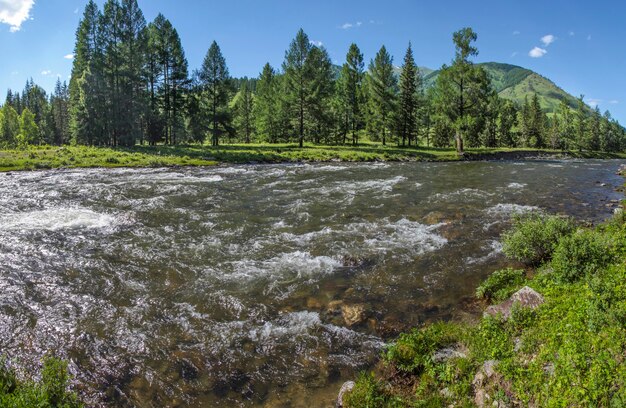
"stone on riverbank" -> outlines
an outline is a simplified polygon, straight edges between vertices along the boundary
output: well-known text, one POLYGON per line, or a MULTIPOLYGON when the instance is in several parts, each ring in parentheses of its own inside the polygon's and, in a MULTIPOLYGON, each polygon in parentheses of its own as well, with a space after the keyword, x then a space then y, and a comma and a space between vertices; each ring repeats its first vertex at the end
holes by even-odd
POLYGON ((503 318, 508 319, 511 315, 513 308, 516 303, 519 307, 526 308, 535 309, 545 302, 543 296, 531 288, 527 286, 514 293, 507 301, 500 304, 490 306, 485 310, 484 314, 494 316, 501 314, 503 318))

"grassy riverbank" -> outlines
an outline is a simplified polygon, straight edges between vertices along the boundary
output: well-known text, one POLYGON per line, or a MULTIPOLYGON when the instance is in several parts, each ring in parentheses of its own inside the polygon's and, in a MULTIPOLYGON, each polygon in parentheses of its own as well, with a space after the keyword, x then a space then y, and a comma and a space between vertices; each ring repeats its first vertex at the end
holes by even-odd
MULTIPOLYGON (((395 146, 384 146, 374 143, 367 143, 357 146, 339 146, 307 145, 301 148, 294 144, 277 144, 227 145, 216 147, 201 145, 175 146, 137 146, 130 148, 99 148, 79 146, 54 147, 50 146, 31 147, 24 150, 8 150, 0 151, 0 171, 11 171, 62 168, 126 167, 208 166, 226 163, 238 164, 257 163, 314 162, 337 161, 353 162, 376 161, 455 161, 460 159, 453 149, 418 148, 402 148, 395 146)), ((561 151, 496 148, 494 149, 468 149, 463 159, 467 160, 496 159, 514 159, 540 155, 545 156, 563 156, 561 151)), ((595 152, 566 152, 567 157, 586 158, 626 158, 626 154, 618 154, 595 152)))
POLYGON ((518 220, 511 231, 503 236, 505 255, 527 264, 527 270, 506 270, 496 272, 477 289, 477 296, 485 307, 496 304, 477 323, 439 323, 417 329, 401 336, 385 350, 382 361, 372 373, 362 374, 355 387, 344 399, 344 406, 355 407, 533 406, 537 407, 594 406, 611 407, 626 406, 626 250, 626 217, 622 210, 607 223, 593 228, 578 227, 570 221, 555 217, 529 217, 518 220), (529 298, 507 303, 509 297, 523 287, 531 288, 543 302, 536 308, 522 306, 529 298))

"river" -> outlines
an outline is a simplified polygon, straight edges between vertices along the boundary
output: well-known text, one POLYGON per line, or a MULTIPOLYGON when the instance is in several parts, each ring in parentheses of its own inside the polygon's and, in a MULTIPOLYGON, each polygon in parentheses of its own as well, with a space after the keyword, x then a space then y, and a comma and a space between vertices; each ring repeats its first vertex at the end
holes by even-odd
POLYGON ((624 182, 615 172, 622 161, 560 161, 267 165, 208 168, 163 169, 73 170, 0 174, 0 351, 30 369, 50 350, 69 360, 76 386, 89 405, 153 407, 220 406, 329 406, 342 382, 375 363, 384 344, 401 330, 435 319, 466 319, 479 313, 471 300, 475 287, 491 272, 506 265, 498 237, 515 213, 540 210, 597 222, 609 216, 621 194, 614 190, 624 182))

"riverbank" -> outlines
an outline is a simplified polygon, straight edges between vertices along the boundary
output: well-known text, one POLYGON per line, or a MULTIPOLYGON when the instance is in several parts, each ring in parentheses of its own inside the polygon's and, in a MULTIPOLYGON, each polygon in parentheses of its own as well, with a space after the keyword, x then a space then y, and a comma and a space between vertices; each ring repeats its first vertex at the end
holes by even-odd
POLYGON ((77 168, 162 167, 203 166, 214 166, 220 164, 293 163, 308 162, 326 162, 425 161, 494 160, 517 160, 533 158, 597 158, 601 159, 626 158, 626 153, 580 152, 565 152, 550 150, 511 149, 505 148, 483 149, 468 149, 463 157, 459 157, 453 149, 445 149, 387 146, 374 143, 367 143, 357 146, 337 146, 307 145, 301 148, 294 144, 275 144, 227 145, 216 147, 201 145, 175 146, 137 146, 130 148, 113 148, 77 146, 33 146, 23 150, 0 150, 0 171, 14 171, 65 168, 77 168))
MULTIPOLYGON (((426 326, 402 335, 385 349, 381 361, 373 372, 362 374, 355 383, 345 383, 339 398, 342 407, 395 406, 439 407, 446 406, 510 407, 515 406, 626 406, 626 362, 623 356, 626 349, 626 242, 626 218, 622 206, 610 221, 593 228, 581 228, 562 218, 533 216, 517 220, 510 232, 503 234, 504 252, 510 259, 527 264, 526 269, 496 271, 477 289, 476 296, 486 308, 483 317, 476 323, 444 322, 426 326)), ((621 173, 626 176, 626 168, 622 167, 621 173)))

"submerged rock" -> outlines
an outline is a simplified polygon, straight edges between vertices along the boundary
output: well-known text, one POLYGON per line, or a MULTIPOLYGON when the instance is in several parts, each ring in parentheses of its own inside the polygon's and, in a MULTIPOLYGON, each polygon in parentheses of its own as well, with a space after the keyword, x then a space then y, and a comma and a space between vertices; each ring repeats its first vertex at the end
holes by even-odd
POLYGON ((545 302, 543 296, 531 288, 527 286, 514 293, 507 301, 500 304, 490 306, 486 309, 484 314, 487 315, 496 316, 500 313, 506 320, 510 317, 514 306, 516 303, 519 307, 535 309, 545 302))
POLYGON ((354 305, 342 304, 341 309, 345 324, 350 327, 356 325, 363 323, 367 319, 366 310, 366 306, 363 304, 352 304, 354 305))
POLYGON ((346 381, 342 386, 339 392, 336 403, 335 407, 338 408, 342 408, 345 406, 343 400, 345 395, 352 390, 355 386, 355 382, 351 381, 346 381))

